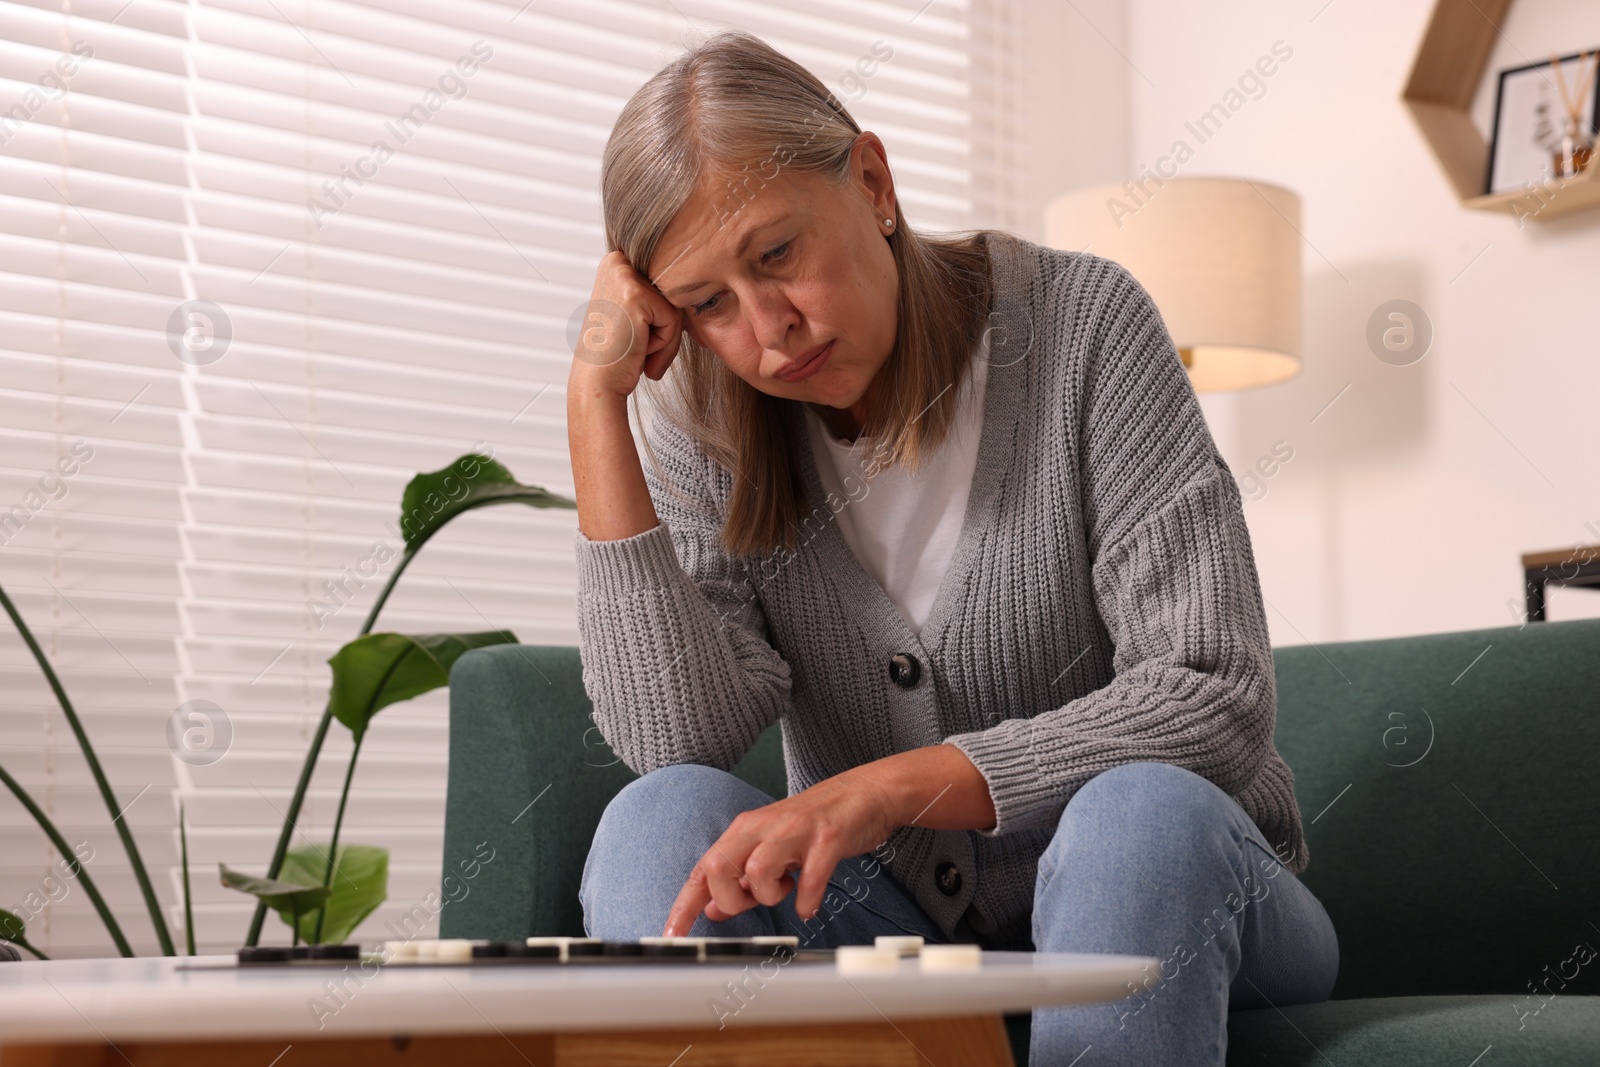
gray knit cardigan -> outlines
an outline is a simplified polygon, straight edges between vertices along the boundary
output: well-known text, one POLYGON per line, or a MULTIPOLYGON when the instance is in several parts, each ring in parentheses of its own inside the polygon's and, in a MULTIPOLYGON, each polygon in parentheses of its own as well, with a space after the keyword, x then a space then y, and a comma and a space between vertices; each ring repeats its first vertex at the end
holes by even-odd
MULTIPOLYGON (((904 826, 890 837, 886 870, 949 937, 1022 944, 1028 940, 1038 859, 1074 791, 1104 770, 1137 760, 1176 764, 1209 779, 1242 805, 1290 871, 1303 872, 1309 859, 1289 769, 1274 747, 1275 675, 1257 572, 1237 486, 1211 435, 1166 327, 1147 293, 1122 266, 1089 254, 1057 251, 992 230, 987 237, 995 295, 981 446, 959 542, 920 637, 911 633, 881 587, 862 570, 833 519, 850 501, 825 494, 796 404, 782 404, 808 502, 795 550, 744 561, 725 553, 718 541, 733 478, 663 418, 649 431, 663 471, 644 465, 660 526, 611 542, 576 537, 577 611, 584 682, 602 735, 636 774, 683 762, 730 769, 770 724, 780 722, 790 795, 860 763, 947 741, 969 756, 988 784, 998 818, 992 830, 951 831, 904 826), (892 678, 891 656, 914 655, 922 670, 909 689, 892 678)), ((928 782, 930 801, 947 782, 928 782)))

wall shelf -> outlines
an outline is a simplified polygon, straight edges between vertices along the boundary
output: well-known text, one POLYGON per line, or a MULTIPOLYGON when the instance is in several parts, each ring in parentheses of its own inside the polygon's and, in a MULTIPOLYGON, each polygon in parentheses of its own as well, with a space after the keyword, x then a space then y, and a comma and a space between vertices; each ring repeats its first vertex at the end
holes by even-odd
POLYGON ((1517 219, 1543 220, 1600 204, 1600 163, 1593 163, 1575 178, 1554 180, 1521 190, 1498 194, 1483 194, 1490 147, 1469 116, 1470 108, 1512 0, 1437 0, 1402 96, 1417 126, 1465 208, 1508 214, 1517 219))

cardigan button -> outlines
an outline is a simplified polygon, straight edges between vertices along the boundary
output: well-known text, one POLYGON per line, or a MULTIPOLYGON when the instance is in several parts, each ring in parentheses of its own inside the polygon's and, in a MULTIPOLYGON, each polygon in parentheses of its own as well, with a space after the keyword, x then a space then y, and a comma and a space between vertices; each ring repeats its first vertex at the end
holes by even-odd
POLYGON ((920 664, 914 655, 902 652, 892 655, 889 661, 889 672, 891 680, 898 686, 905 689, 910 689, 916 684, 920 676, 920 664))
POLYGON ((962 877, 954 862, 944 861, 935 868, 935 880, 940 892, 947 896, 956 896, 960 892, 962 884, 962 877))

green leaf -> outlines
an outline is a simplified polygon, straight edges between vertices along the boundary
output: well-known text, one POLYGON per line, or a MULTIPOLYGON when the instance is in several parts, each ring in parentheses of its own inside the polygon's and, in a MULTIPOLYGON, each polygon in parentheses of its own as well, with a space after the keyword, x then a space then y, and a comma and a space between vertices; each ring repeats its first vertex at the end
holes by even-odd
POLYGON ((405 635, 393 633, 371 633, 345 644, 329 661, 334 671, 329 700, 330 712, 360 740, 373 717, 381 708, 412 698, 448 684, 450 668, 463 653, 476 648, 517 642, 516 636, 508 630, 481 633, 405 635))
POLYGON ((182 873, 182 885, 185 922, 185 934, 187 955, 196 956, 189 859, 187 844, 185 805, 180 800, 179 819, 182 873))
POLYGON ((297 908, 302 914, 313 913, 327 899, 330 891, 320 884, 320 877, 307 877, 299 880, 255 878, 229 868, 225 865, 219 865, 222 885, 253 895, 286 916, 292 916, 297 908))
MULTIPOLYGON (((352 844, 339 846, 322 927, 321 943, 343 943, 360 923, 387 899, 388 850, 377 846, 352 844)), ((327 869, 327 846, 305 845, 287 852, 282 870, 284 876, 300 881, 320 881, 327 869)), ((317 912, 302 910, 299 917, 299 934, 302 940, 312 943, 317 924, 317 912)), ((294 922, 293 913, 278 909, 286 922, 294 922)))
POLYGON ((20 917, 11 912, 0 909, 0 939, 9 942, 18 947, 27 951, 40 960, 48 960, 50 957, 34 947, 25 938, 25 923, 20 917))
POLYGON ((514 502, 542 508, 576 508, 575 501, 552 493, 542 487, 523 485, 498 461, 470 452, 438 471, 417 474, 404 489, 401 504, 400 526, 407 550, 414 551, 456 515, 485 505, 514 502))

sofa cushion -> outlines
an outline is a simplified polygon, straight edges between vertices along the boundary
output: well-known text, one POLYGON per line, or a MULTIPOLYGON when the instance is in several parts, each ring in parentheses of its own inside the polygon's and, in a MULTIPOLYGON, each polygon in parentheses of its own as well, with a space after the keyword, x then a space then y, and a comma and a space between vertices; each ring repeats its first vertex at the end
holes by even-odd
MULTIPOLYGON (((1587 831, 1593 812, 1600 809, 1600 776, 1594 772, 1594 754, 1600 750, 1600 620, 1580 620, 1379 640, 1274 649, 1279 710, 1275 742, 1293 772, 1311 855, 1303 880, 1328 910, 1340 941, 1341 967, 1333 998, 1501 993, 1527 996, 1529 984, 1548 981, 1582 942, 1600 946, 1600 928, 1589 925, 1600 890, 1600 835, 1587 831)), ((1550 988, 1565 995, 1600 994, 1600 963, 1566 968, 1567 989, 1555 978, 1550 988)))
POLYGON ((1357 999, 1236 1012, 1229 1015, 1227 1067, 1327 1067, 1328 1063, 1366 1067, 1464 1067, 1511 1063, 1538 1064, 1542 1067, 1590 1067, 1600 1060, 1600 996, 1553 997, 1535 1014, 1541 1003, 1508 996, 1429 996, 1357 999))

